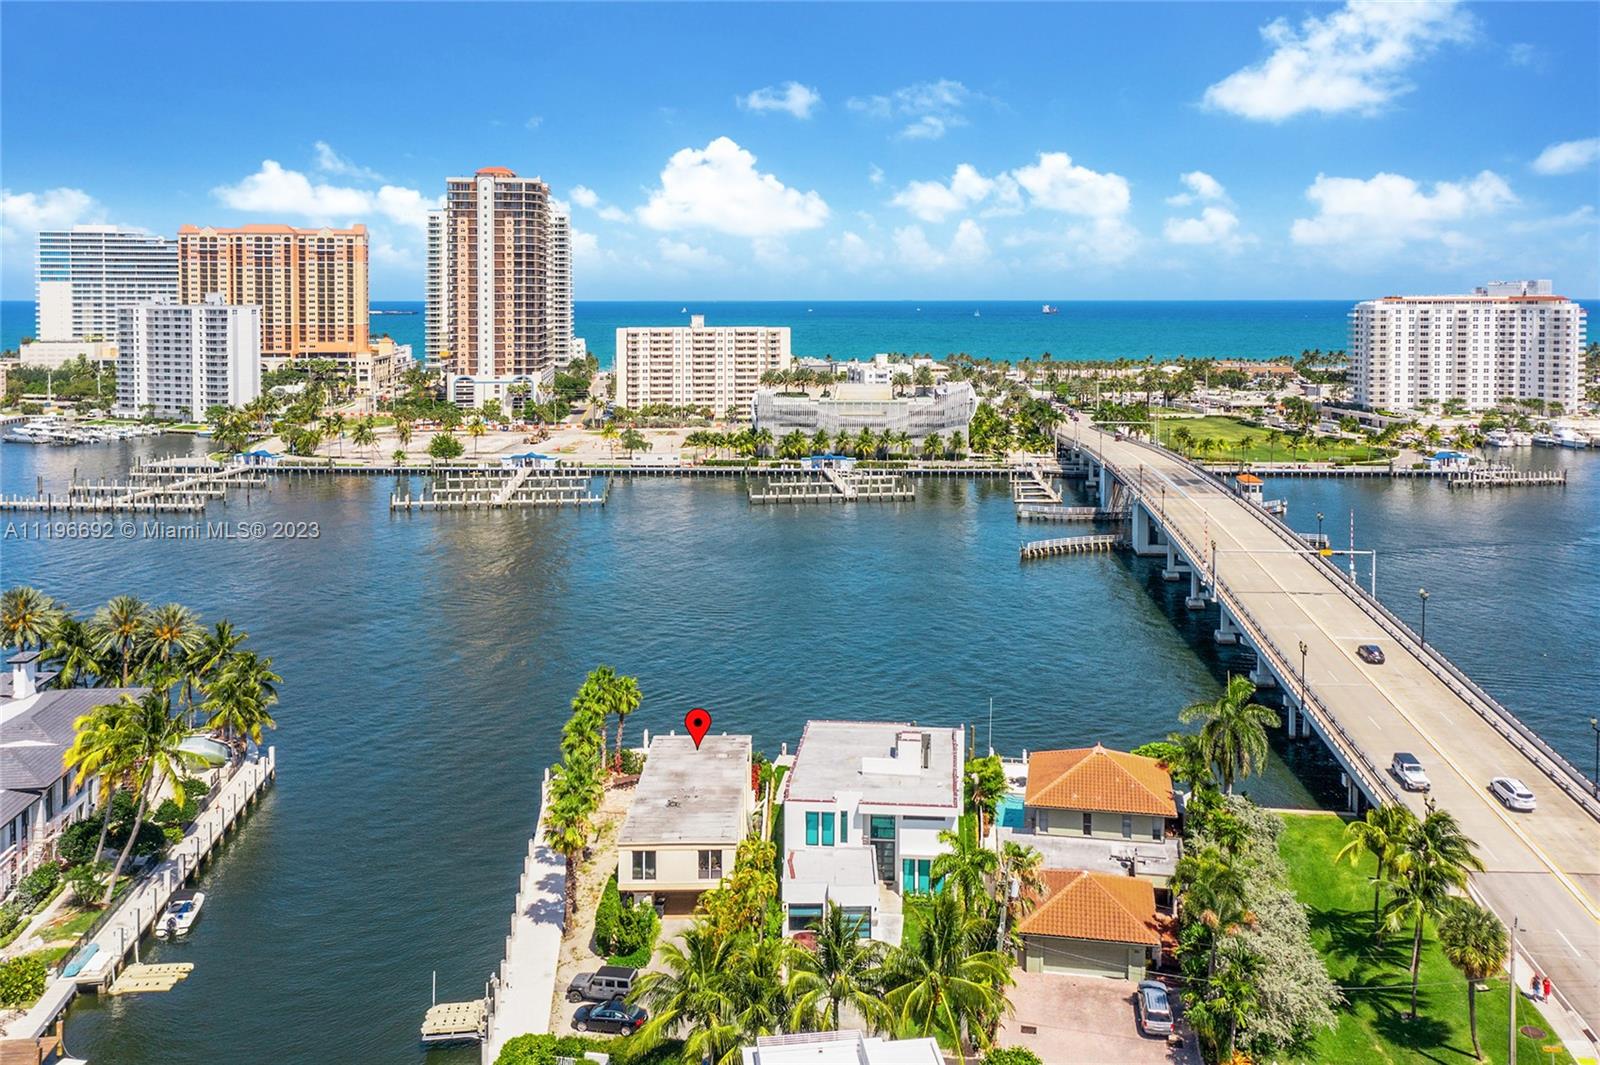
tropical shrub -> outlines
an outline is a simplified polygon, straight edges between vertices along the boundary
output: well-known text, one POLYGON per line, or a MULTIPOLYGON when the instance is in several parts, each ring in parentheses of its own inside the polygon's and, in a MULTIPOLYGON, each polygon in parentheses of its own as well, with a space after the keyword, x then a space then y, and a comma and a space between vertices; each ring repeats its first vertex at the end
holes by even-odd
POLYGON ((612 963, 634 967, 641 967, 648 963, 652 955, 660 925, 658 916, 653 906, 635 903, 622 906, 615 947, 612 953, 612 963))
POLYGON ((86 906, 94 902, 97 896, 105 886, 105 879, 110 870, 111 863, 104 861, 86 862, 70 866, 63 876, 73 894, 73 899, 78 905, 86 906))
POLYGON ((8 935, 21 924, 23 915, 21 909, 13 903, 8 903, 0 906, 0 938, 8 935))
POLYGON ((616 875, 612 874, 605 886, 596 910, 594 930, 595 943, 600 953, 608 955, 614 953, 621 916, 622 905, 617 885, 616 875))
POLYGON ((19 882, 15 895, 15 904, 25 911, 31 911, 38 905, 49 897, 60 880, 61 868, 53 863, 45 863, 28 874, 19 882))
POLYGON ((627 775, 637 775, 642 773, 646 759, 646 754, 642 751, 626 747, 622 752, 620 759, 620 773, 627 775))
POLYGON ((60 858, 71 866, 87 861, 92 858, 99 839, 100 825, 97 821, 92 819, 75 822, 63 831, 57 843, 57 852, 60 858))
POLYGON ((166 799, 159 805, 151 816, 151 820, 163 827, 184 825, 193 820, 198 811, 198 796, 204 793, 204 785, 197 781, 185 781, 185 800, 181 805, 171 798, 166 799))
POLYGON ((36 953, 15 958, 0 964, 0 1006, 11 1007, 27 1005, 38 999, 45 987, 47 970, 43 958, 36 953))
POLYGON ((581 1059, 586 1051, 605 1051, 614 1040, 598 1039, 572 1035, 530 1034, 516 1037, 507 1041, 496 1060, 495 1065, 555 1065, 558 1059, 581 1059))
POLYGON ((981 1065, 1043 1065, 1042 1059, 1029 1049, 1020 1047, 1011 1048, 996 1048, 989 1051, 981 1061, 981 1065))

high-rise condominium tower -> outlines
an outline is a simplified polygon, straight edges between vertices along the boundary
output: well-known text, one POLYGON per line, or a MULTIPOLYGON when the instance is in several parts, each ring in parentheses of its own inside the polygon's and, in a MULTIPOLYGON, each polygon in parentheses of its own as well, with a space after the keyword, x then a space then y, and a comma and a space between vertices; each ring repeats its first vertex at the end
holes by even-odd
POLYGON ((471 406, 492 398, 519 404, 552 379, 555 368, 565 363, 571 344, 571 279, 569 226, 566 218, 552 209, 548 185, 537 178, 521 178, 505 167, 486 167, 473 176, 447 178, 445 206, 430 217, 428 233, 429 262, 427 324, 428 356, 446 365, 451 399, 471 406))
POLYGON ((178 288, 177 245, 171 238, 116 226, 80 225, 68 230, 43 231, 38 234, 36 338, 45 341, 99 339, 109 342, 117 337, 120 308, 137 302, 176 297, 178 288))
POLYGON ((365 227, 300 229, 284 225, 250 225, 229 229, 183 225, 179 231, 179 301, 197 305, 213 294, 220 294, 225 304, 253 305, 261 308, 261 358, 270 370, 292 359, 311 358, 353 359, 369 349, 368 241, 365 227))
POLYGON ((1550 280, 1493 282, 1464 295, 1390 296, 1358 303, 1350 314, 1351 376, 1355 402, 1374 408, 1408 410, 1426 402, 1458 401, 1472 410, 1491 407, 1504 398, 1542 400, 1572 409, 1578 398, 1579 375, 1585 336, 1585 312, 1580 305, 1553 293, 1550 280))

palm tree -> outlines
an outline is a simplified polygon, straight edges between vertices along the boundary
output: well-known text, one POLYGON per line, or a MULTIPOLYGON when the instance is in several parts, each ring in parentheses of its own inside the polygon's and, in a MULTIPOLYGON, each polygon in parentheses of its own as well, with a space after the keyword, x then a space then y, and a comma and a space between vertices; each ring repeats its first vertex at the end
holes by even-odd
POLYGON ((1469 1006, 1469 1020, 1475 1056, 1481 1060, 1483 1056, 1478 1036, 1476 1012, 1476 984, 1497 972, 1506 961, 1508 949, 1506 928, 1492 912, 1464 898, 1452 899, 1437 927, 1444 955, 1466 978, 1469 1006))
POLYGON ((848 1005, 876 1031, 888 1021, 880 993, 879 981, 886 945, 861 936, 858 919, 847 919, 839 905, 830 900, 821 919, 810 926, 817 936, 814 949, 797 951, 792 959, 787 991, 793 1000, 792 1029, 839 1030, 843 1005, 848 1005))
POLYGON ((1257 973, 1261 963, 1255 956, 1246 952, 1234 952, 1227 963, 1207 981, 1205 1000, 1190 1009, 1190 1020, 1197 1032, 1215 1050, 1211 1060, 1230 1062, 1237 1060, 1235 1054, 1239 1026, 1256 1011, 1259 1000, 1257 973))
POLYGON ((623 746, 623 731, 626 718, 639 708, 642 701, 642 695, 636 678, 632 676, 617 676, 611 684, 609 691, 609 711, 617 715, 616 767, 620 771, 622 762, 623 746))
POLYGON ((1230 676, 1225 692, 1213 702, 1198 702, 1184 708, 1179 715, 1181 722, 1202 721, 1200 736, 1208 757, 1222 781, 1225 792, 1231 794, 1236 779, 1250 776, 1262 766, 1268 751, 1266 727, 1279 724, 1278 714, 1268 707, 1251 701, 1256 687, 1244 676, 1230 676))
POLYGON ((193 611, 179 603, 167 603, 150 611, 143 643, 143 656, 147 666, 171 667, 185 662, 204 641, 204 631, 193 611))
POLYGON ((1043 855, 1035 848, 1007 839, 1001 846, 999 866, 999 883, 1002 887, 1001 926, 1001 942, 1004 943, 1005 929, 1008 919, 1012 925, 1031 912, 1045 892, 1045 884, 1042 877, 1043 855))
POLYGON ((1173 746, 1172 752, 1161 760, 1160 765, 1174 777, 1187 783, 1192 790, 1214 787, 1214 776, 1211 762, 1202 738, 1196 733, 1170 733, 1167 739, 1173 746))
POLYGON ((127 687, 130 681, 136 653, 145 639, 150 613, 148 606, 135 596, 116 596, 96 612, 91 622, 91 631, 94 635, 97 649, 103 654, 114 655, 118 660, 122 686, 127 687))
POLYGON ((619 434, 619 429, 617 423, 614 419, 608 419, 603 424, 600 431, 601 437, 610 443, 610 453, 613 460, 615 456, 615 448, 616 440, 619 434))
POLYGON ((1201 924, 1208 929, 1209 947, 1208 974, 1215 972, 1220 943, 1224 938, 1255 922, 1253 915, 1246 906, 1246 877, 1237 863, 1214 843, 1187 852, 1179 861, 1174 876, 1174 884, 1186 910, 1197 910, 1201 924))
POLYGON ((206 728, 220 730, 230 743, 238 736, 241 748, 245 739, 260 744, 263 730, 277 727, 269 709, 278 700, 276 687, 283 679, 271 669, 272 659, 259 657, 252 651, 239 651, 230 656, 206 688, 207 697, 201 708, 207 715, 206 728))
POLYGON ((1411 965, 1411 1019, 1417 1018, 1417 992, 1424 919, 1438 916, 1451 901, 1451 889, 1464 890, 1469 871, 1483 871, 1483 865, 1474 852, 1476 845, 1463 833, 1453 814, 1433 808, 1430 800, 1427 812, 1407 836, 1392 863, 1391 881, 1394 885, 1394 895, 1384 910, 1385 924, 1391 928, 1399 928, 1410 922, 1413 927, 1413 945, 1411 965))
POLYGON ((954 832, 945 830, 939 833, 939 841, 946 849, 933 860, 931 871, 934 877, 953 889, 969 911, 977 909, 988 896, 989 887, 999 867, 999 857, 996 852, 984 846, 975 832, 964 830, 954 832))
POLYGON ((919 1035, 934 1037, 955 1048, 964 1063, 969 1042, 988 1043, 988 1026, 1010 1007, 1003 989, 1014 981, 1010 973, 1010 959, 996 951, 971 951, 972 944, 985 938, 988 931, 981 919, 965 912, 951 891, 936 894, 914 947, 896 947, 884 965, 884 1004, 899 1027, 919 1035))
POLYGON ((63 612, 51 597, 29 586, 17 586, 0 594, 0 644, 25 650, 41 647, 48 639, 63 612))
POLYGON ((352 432, 353 443, 359 448, 367 448, 376 444, 377 438, 374 426, 374 419, 369 415, 358 422, 352 432))
POLYGON ((112 761, 125 767, 137 799, 129 836, 111 873, 102 906, 109 905, 118 879, 136 840, 151 795, 159 792, 163 782, 170 781, 174 800, 181 804, 184 797, 180 765, 192 759, 178 748, 189 733, 183 718, 172 712, 170 688, 158 688, 146 692, 137 700, 126 694, 122 695, 123 710, 116 716, 112 742, 119 748, 112 761))
POLYGON ((1377 867, 1374 877, 1373 922, 1381 936, 1380 917, 1380 899, 1386 871, 1407 838, 1416 830, 1416 817, 1409 808, 1399 803, 1387 803, 1368 810, 1361 820, 1350 822, 1346 827, 1347 842, 1335 857, 1335 862, 1348 859, 1354 865, 1363 851, 1376 857, 1377 867))
POLYGON ((737 1059, 744 1033, 732 1017, 732 1002, 726 993, 729 974, 735 967, 740 937, 719 935, 707 922, 695 921, 685 932, 680 941, 666 941, 657 948, 656 962, 661 968, 641 974, 629 997, 646 1005, 652 1017, 633 1038, 641 1053, 657 1045, 669 1034, 686 1032, 681 1061, 690 1062, 710 1061, 717 1065, 737 1059))
POLYGON ((94 707, 90 712, 75 719, 73 743, 63 755, 63 765, 68 770, 76 770, 73 786, 80 789, 90 777, 98 778, 97 797, 103 811, 101 832, 94 854, 96 859, 104 846, 108 832, 112 808, 111 800, 118 788, 123 785, 131 765, 128 760, 129 749, 123 738, 126 731, 126 721, 134 704, 125 695, 121 700, 94 707))
POLYGON ((104 655, 97 650, 93 636, 88 626, 64 611, 50 631, 42 653, 44 658, 52 662, 57 670, 57 687, 103 684, 108 677, 110 670, 104 655))
POLYGON ((548 795, 548 808, 544 813, 545 843, 565 860, 564 920, 570 922, 574 912, 578 858, 585 852, 592 834, 590 816, 593 811, 591 796, 594 785, 598 783, 585 763, 569 760, 560 764, 553 773, 548 795))
POLYGON ((1003 765, 997 756, 991 755, 986 757, 969 758, 965 767, 963 787, 967 812, 975 814, 977 819, 977 835, 981 840, 985 835, 987 826, 996 814, 1000 802, 1007 792, 1009 786, 1003 765))

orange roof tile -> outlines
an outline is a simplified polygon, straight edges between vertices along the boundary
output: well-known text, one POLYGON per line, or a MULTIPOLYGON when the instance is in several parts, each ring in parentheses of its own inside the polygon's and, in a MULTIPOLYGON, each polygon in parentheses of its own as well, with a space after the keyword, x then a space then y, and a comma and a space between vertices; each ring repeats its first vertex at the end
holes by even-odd
POLYGON ((1034 752, 1029 758, 1025 803, 1029 806, 1062 809, 1143 814, 1172 818, 1177 816, 1170 775, 1155 759, 1107 749, 1097 744, 1094 748, 1034 752))
POLYGON ((1162 942, 1152 883, 1139 878, 1081 870, 1044 869, 1040 873, 1045 885, 1044 898, 1031 913, 1018 923, 1016 931, 1024 935, 1037 935, 1156 946, 1162 942))
POLYGON ((1236 476, 1237 483, 1251 485, 1260 485, 1264 483, 1261 478, 1252 474, 1246 473, 1242 473, 1236 476))
POLYGON ((515 173, 511 169, 501 166, 482 167, 476 171, 476 175, 481 176, 489 175, 498 176, 514 177, 515 173))

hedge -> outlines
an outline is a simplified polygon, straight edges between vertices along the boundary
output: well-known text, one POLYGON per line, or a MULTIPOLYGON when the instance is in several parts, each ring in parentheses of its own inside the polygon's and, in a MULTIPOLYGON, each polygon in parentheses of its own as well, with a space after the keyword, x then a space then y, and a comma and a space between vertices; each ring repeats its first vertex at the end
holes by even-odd
POLYGON ((42 902, 49 898, 60 879, 60 867, 53 863, 47 863, 35 869, 22 878, 16 890, 14 900, 16 905, 23 911, 31 912, 42 902))
POLYGON ((47 966, 40 954, 29 954, 0 963, 0 1006, 15 1007, 28 1005, 36 1001, 43 992, 46 985, 47 966))

